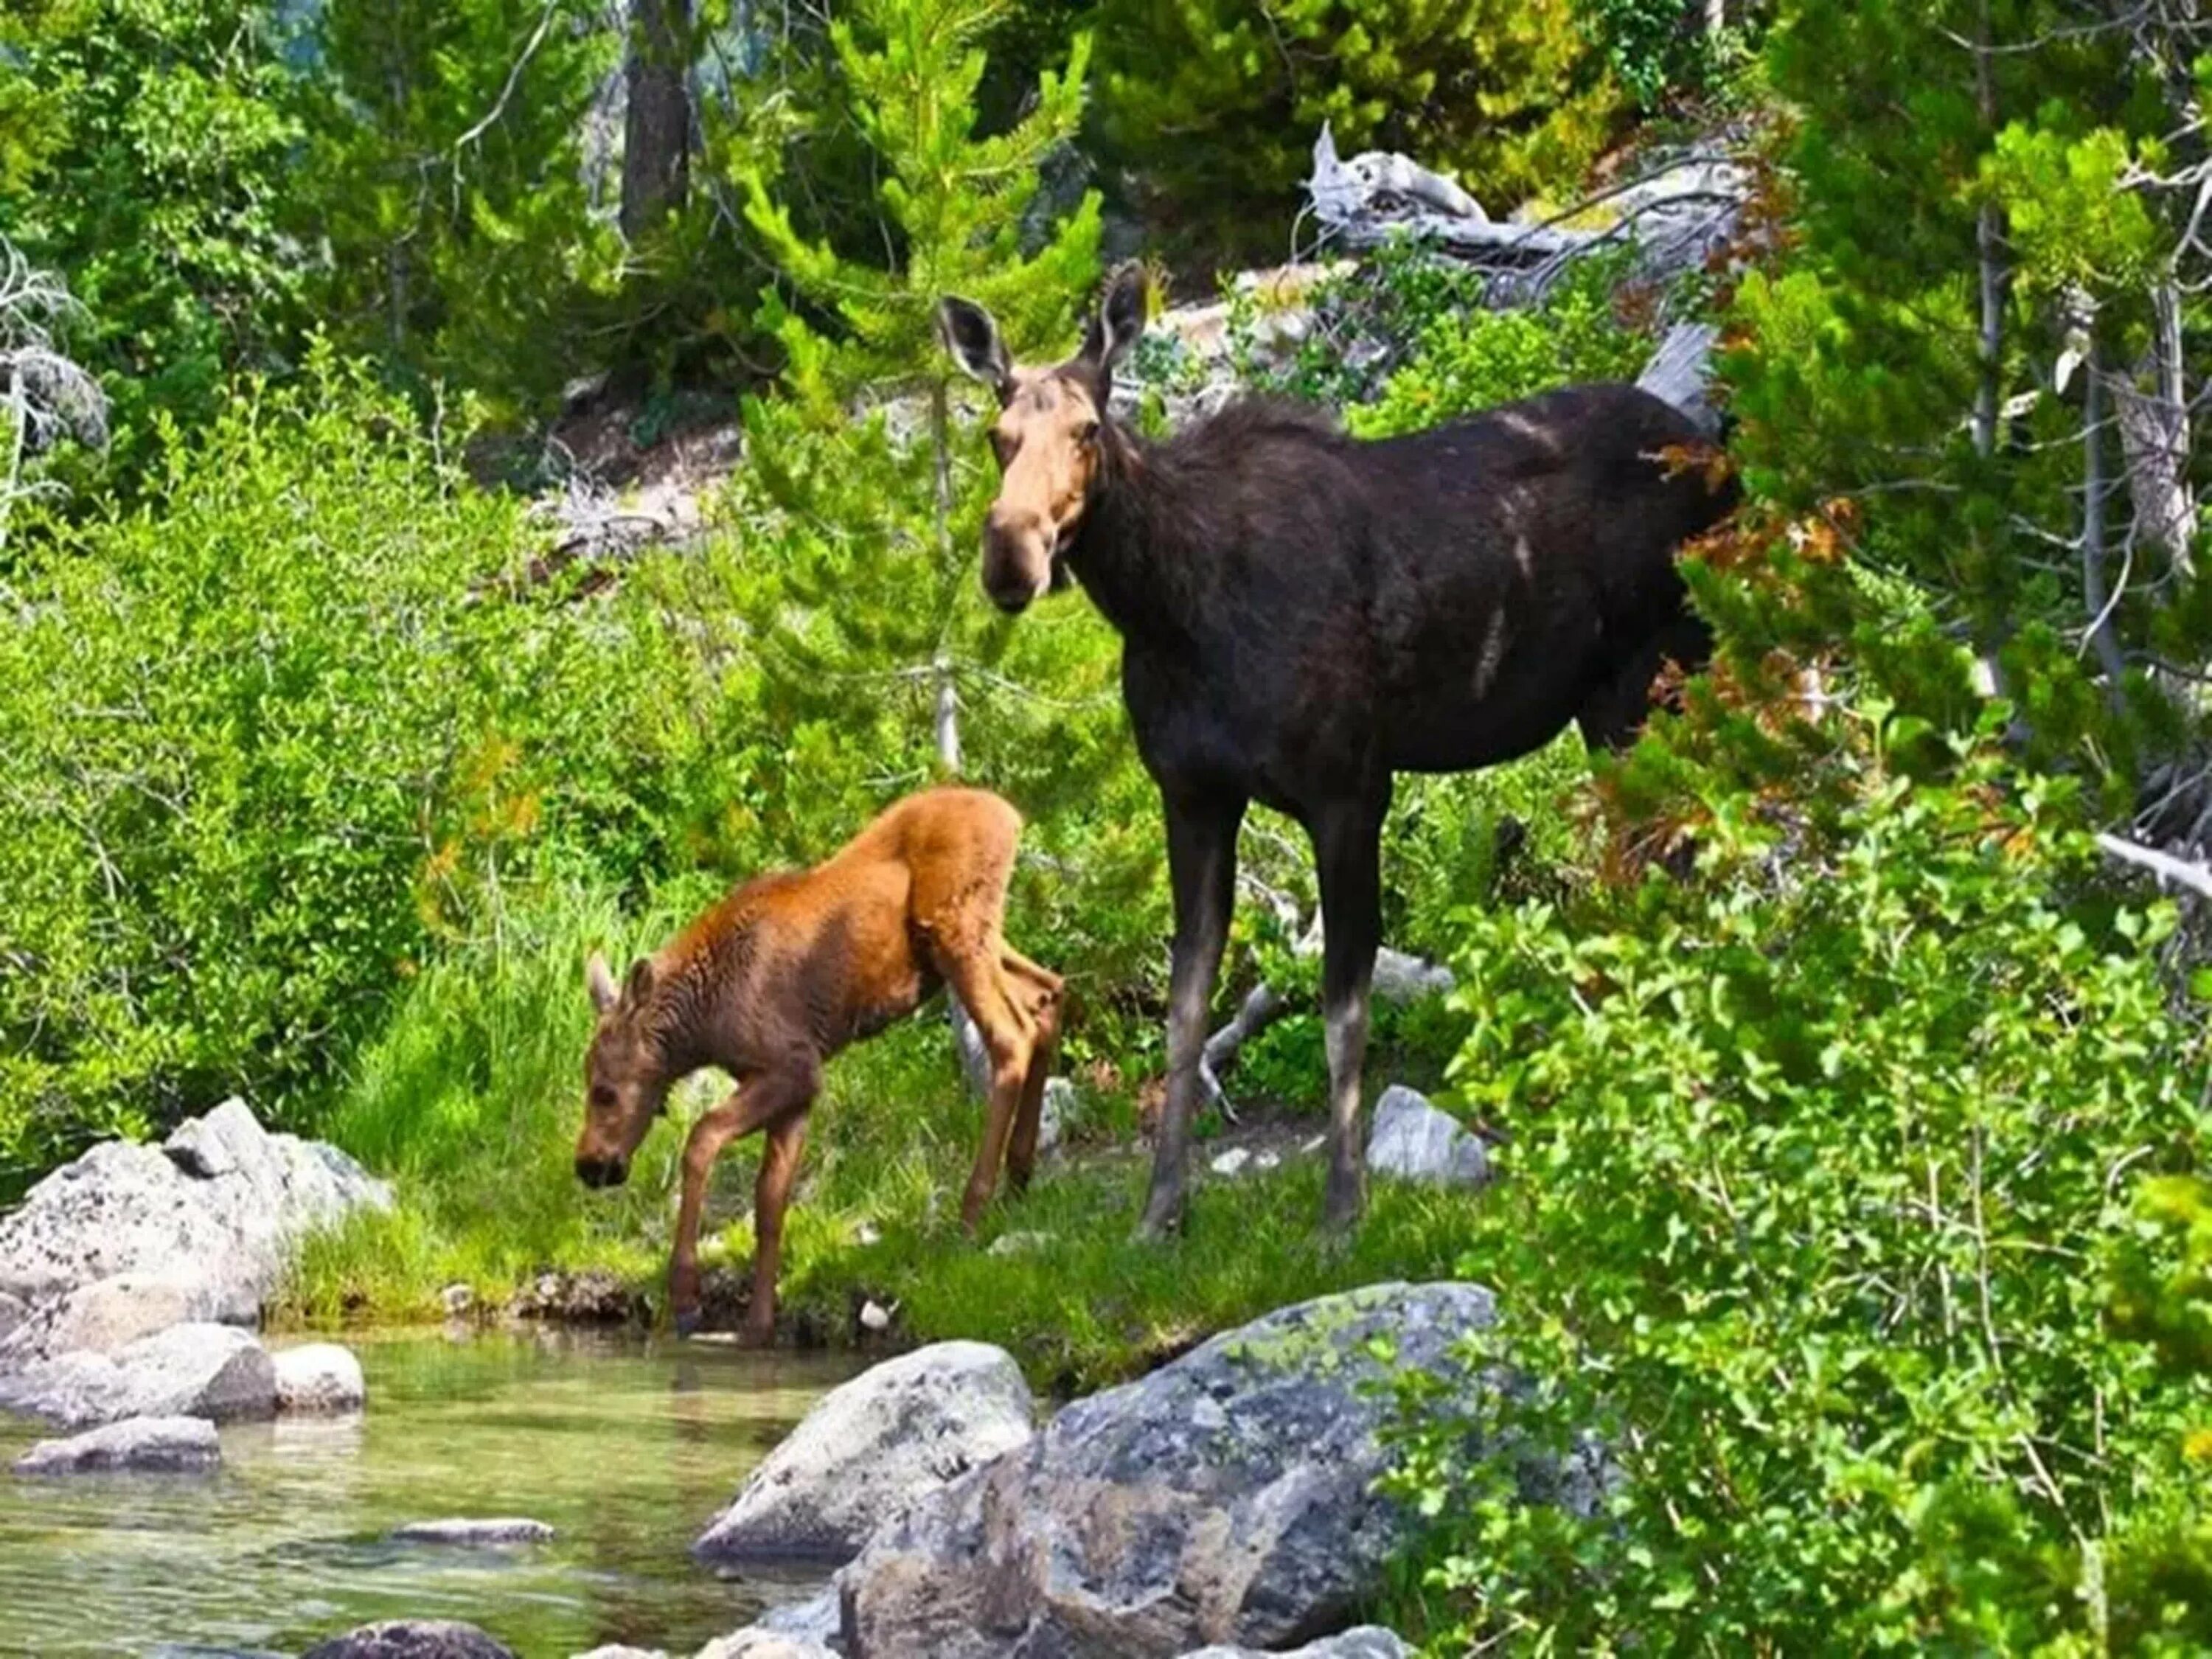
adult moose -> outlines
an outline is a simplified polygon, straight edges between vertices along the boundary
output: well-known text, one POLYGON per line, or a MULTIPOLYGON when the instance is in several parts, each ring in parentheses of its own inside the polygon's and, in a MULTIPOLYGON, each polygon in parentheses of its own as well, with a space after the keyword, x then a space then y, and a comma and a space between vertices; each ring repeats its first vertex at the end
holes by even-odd
POLYGON ((1180 1224, 1200 1055, 1233 902, 1237 835, 1249 802, 1259 800, 1299 820, 1314 846, 1324 921, 1323 997, 1331 1103, 1325 1219, 1339 1228, 1356 1219, 1364 1195, 1357 1134, 1370 978, 1379 938, 1379 840, 1396 772, 1473 770, 1538 749, 1573 720, 1593 745, 1613 749, 1633 738, 1663 661, 1700 666, 1711 647, 1673 563, 1678 544, 1715 523, 1730 503, 1697 469, 1670 466, 1662 453, 1699 438, 1686 416, 1641 390, 1615 384, 1567 388, 1415 435, 1360 443, 1298 406, 1248 399, 1156 443, 1138 437, 1109 413, 1112 380, 1146 321, 1146 277, 1132 265, 1110 280, 1079 353, 1054 367, 1015 366, 988 312, 956 296, 940 302, 939 331, 959 366, 994 391, 1001 407, 991 434, 1002 477, 983 532, 982 585, 1002 610, 1016 614, 1071 573, 1124 637, 1123 695, 1139 750, 1163 796, 1176 916, 1168 1034, 1169 1079, 1143 1230, 1157 1234, 1180 1224))
POLYGON ((599 1017, 586 1058, 586 1109, 574 1159, 579 1179, 593 1188, 617 1184, 676 1081, 712 1065, 736 1080, 735 1092, 695 1122, 685 1146, 681 1200, 671 1270, 671 1304, 680 1334, 696 1328, 701 1304, 696 1243, 707 1177, 724 1146, 760 1129, 766 1138, 756 1184, 756 1246, 746 1337, 763 1342, 772 1335, 782 1222, 825 1060, 910 1013, 944 983, 958 997, 979 1030, 994 1068, 983 1140, 963 1200, 963 1223, 972 1231, 994 1187, 1002 1155, 1014 1188, 1026 1187, 1036 1155, 1042 1097, 1058 1030, 1060 978, 1005 945, 1003 905, 1022 820, 1009 803, 983 790, 939 787, 897 801, 830 859, 810 870, 769 874, 735 888, 655 955, 635 962, 620 989, 596 953, 586 966, 587 989, 599 1017))

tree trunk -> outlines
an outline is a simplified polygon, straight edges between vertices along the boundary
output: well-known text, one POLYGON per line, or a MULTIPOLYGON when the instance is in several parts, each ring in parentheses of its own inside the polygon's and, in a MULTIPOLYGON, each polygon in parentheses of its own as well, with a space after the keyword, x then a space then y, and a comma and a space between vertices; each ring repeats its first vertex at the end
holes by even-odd
POLYGON ((2188 475, 2191 439, 2189 402, 2182 355, 2180 298, 2175 284, 2161 283, 2152 294, 2155 329, 2153 341, 2132 375, 2116 375, 2112 388, 2133 512, 2135 544, 2162 551, 2185 581, 2194 576, 2191 542, 2196 521, 2196 501, 2188 475))
POLYGON ((692 0, 631 0, 620 225, 624 236, 635 241, 671 211, 682 209, 687 194, 692 121, 688 74, 692 0))

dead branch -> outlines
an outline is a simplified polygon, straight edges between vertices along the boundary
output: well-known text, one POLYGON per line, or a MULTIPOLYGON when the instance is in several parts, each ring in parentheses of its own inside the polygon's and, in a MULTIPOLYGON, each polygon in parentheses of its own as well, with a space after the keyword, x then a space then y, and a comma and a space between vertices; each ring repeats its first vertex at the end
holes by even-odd
POLYGON ((2162 883, 2172 883, 2207 898, 2212 898, 2212 868, 2201 862, 2186 860, 2106 832, 2096 835, 2097 845, 2111 858, 2152 872, 2162 883))

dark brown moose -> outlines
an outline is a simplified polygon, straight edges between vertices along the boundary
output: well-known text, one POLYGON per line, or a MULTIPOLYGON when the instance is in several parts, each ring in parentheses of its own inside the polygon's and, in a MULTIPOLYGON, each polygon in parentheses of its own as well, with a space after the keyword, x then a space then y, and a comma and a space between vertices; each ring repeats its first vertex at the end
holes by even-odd
POLYGON ((962 1220, 972 1231, 993 1191, 1002 1157, 1012 1187, 1025 1188, 1034 1164, 1042 1092, 1058 1032, 1061 979, 1006 946, 1002 935, 1004 902, 1022 822, 1012 805, 982 790, 939 787, 897 801, 829 860, 810 870, 766 874, 733 890, 653 956, 638 960, 618 991, 602 957, 592 957, 586 981, 599 1017, 586 1060, 587 1106, 574 1160, 579 1178, 594 1188, 623 1183, 633 1155, 676 1082, 702 1067, 719 1066, 736 1082, 734 1092, 693 1124, 684 1151, 681 1203, 671 1271, 671 1303, 679 1332, 696 1329, 700 1306, 697 1239, 705 1183, 726 1144, 761 1129, 766 1137, 756 1185, 756 1249, 745 1337, 764 1342, 772 1335, 781 1226, 823 1065, 831 1055, 910 1013, 946 983, 973 1019, 992 1062, 984 1139, 965 1191, 962 1220))
POLYGON ((1078 354, 1056 366, 1015 366, 988 312, 957 297, 940 303, 939 330, 958 364, 994 392, 1001 409, 990 433, 1002 477, 983 532, 982 586, 1002 610, 1018 613, 1071 573, 1124 638, 1123 694, 1139 752, 1163 795, 1176 919, 1168 1028, 1169 1078, 1143 1231, 1155 1234, 1179 1225, 1201 1044, 1232 908, 1237 833, 1249 802, 1258 800, 1300 821, 1314 847, 1324 920, 1323 997, 1331 1112, 1326 1220, 1348 1226, 1364 1200, 1358 1136, 1369 986, 1380 932, 1379 839, 1396 771, 1454 772, 1492 765, 1541 747, 1573 720, 1594 747, 1619 748, 1639 730, 1662 664, 1700 667, 1711 647, 1674 564, 1676 549, 1728 511, 1733 489, 1674 463, 1700 436, 1685 414, 1633 386, 1595 384, 1556 391, 1414 435, 1356 442, 1311 410, 1271 400, 1239 401, 1158 442, 1142 439, 1109 413, 1112 379, 1146 322, 1146 277, 1131 266, 1112 278, 1078 354))

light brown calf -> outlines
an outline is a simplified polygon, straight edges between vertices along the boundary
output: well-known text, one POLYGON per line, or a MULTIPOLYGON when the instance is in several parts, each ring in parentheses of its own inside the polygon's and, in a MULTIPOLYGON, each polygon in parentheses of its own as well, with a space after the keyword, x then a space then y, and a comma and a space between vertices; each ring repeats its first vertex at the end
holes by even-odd
POLYGON ((746 1336, 764 1342, 772 1334, 782 1221, 824 1063, 834 1053, 911 1013, 942 984, 949 985, 976 1025, 994 1068, 984 1136, 963 1203, 963 1223, 972 1231, 1005 1161, 1012 1186, 1024 1188, 1034 1164, 1042 1096, 1058 1032, 1061 978, 1007 948, 1002 938, 1004 902, 1022 821, 1011 804, 981 790, 939 787, 896 802, 828 860, 810 870, 765 875, 735 889, 654 955, 637 961, 620 989, 597 954, 587 966, 587 983, 599 1017, 586 1061, 587 1103, 575 1158, 579 1178, 594 1188, 623 1182, 632 1156, 678 1080, 705 1066, 720 1066, 736 1081, 734 1092, 695 1122, 685 1147, 681 1206, 671 1271, 671 1302, 679 1333, 696 1328, 701 1298, 696 1248, 705 1182, 722 1147, 758 1128, 766 1137, 756 1187, 756 1250, 746 1336))

